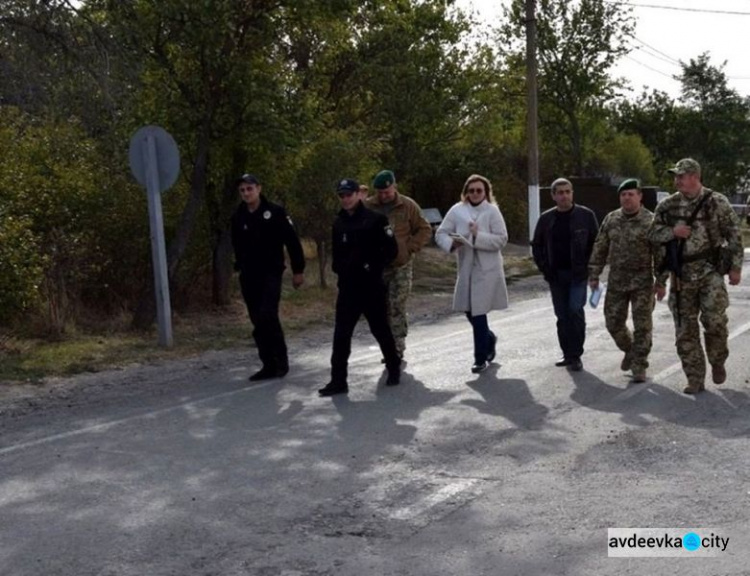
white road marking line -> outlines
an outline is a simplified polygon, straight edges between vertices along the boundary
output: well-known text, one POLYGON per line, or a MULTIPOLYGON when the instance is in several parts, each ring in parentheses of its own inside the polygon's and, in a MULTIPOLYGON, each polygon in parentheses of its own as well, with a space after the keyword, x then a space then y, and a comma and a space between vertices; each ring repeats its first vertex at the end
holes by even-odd
POLYGON ((478 480, 472 479, 465 479, 445 486, 414 504, 394 510, 390 515, 391 519, 402 520, 410 520, 427 512, 438 505, 471 488, 478 483, 478 480))
POLYGON ((0 456, 8 454, 22 449, 29 448, 84 434, 96 432, 104 432, 118 425, 139 420, 152 418, 181 409, 189 409, 205 402, 235 395, 244 392, 260 388, 274 383, 274 381, 268 381, 239 389, 185 402, 175 405, 135 415, 77 429, 66 432, 43 437, 38 439, 0 448, 0 456))

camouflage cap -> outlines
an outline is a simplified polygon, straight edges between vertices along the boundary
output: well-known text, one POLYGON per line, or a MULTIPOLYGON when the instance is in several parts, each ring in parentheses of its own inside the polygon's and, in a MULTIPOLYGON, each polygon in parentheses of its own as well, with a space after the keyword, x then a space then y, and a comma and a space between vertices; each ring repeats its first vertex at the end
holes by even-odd
POLYGON ((375 177, 373 181, 373 187, 376 189, 384 189, 388 188, 395 183, 395 177, 393 172, 389 170, 383 170, 378 173, 375 177))
POLYGON ((618 190, 618 194, 624 191, 633 189, 637 190, 641 189, 640 183, 637 179, 631 178, 633 179, 626 179, 619 185, 618 190))
POLYGON ((700 174, 701 170, 700 164, 695 160, 691 158, 683 158, 677 162, 675 166, 666 170, 669 172, 676 175, 680 175, 688 173, 696 173, 700 174))

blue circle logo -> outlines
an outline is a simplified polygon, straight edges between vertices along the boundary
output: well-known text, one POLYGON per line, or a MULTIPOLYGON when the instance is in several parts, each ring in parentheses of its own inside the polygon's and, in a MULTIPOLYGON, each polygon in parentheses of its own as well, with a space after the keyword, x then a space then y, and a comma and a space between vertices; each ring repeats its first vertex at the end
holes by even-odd
POLYGON ((683 546, 686 550, 691 551, 695 551, 701 547, 701 540, 699 535, 693 532, 689 532, 691 533, 686 533, 683 537, 683 546))

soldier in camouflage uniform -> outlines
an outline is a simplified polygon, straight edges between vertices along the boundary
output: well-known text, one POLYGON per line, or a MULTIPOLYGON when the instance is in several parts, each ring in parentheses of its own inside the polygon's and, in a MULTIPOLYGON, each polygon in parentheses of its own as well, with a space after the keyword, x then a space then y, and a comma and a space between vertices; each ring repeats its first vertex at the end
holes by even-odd
POLYGON ((625 353, 621 366, 622 371, 632 370, 633 382, 645 382, 648 359, 652 344, 652 315, 655 293, 660 301, 666 293, 664 276, 654 282, 654 261, 659 248, 648 240, 648 232, 653 220, 653 214, 642 205, 642 194, 638 180, 630 179, 623 182, 618 189, 621 208, 606 215, 598 234, 589 263, 589 284, 592 290, 599 288, 599 278, 605 266, 609 264, 609 283, 604 306, 606 327, 619 349, 625 353), (633 333, 626 324, 629 307, 632 307, 633 333))
POLYGON ((396 238, 398 246, 398 256, 386 269, 383 276, 388 290, 388 313, 389 321, 399 354, 403 358, 408 329, 406 303, 411 292, 413 271, 413 256, 430 241, 432 234, 431 226, 422 215, 419 205, 412 199, 397 191, 393 171, 383 170, 375 176, 373 184, 376 194, 365 201, 366 207, 387 216, 396 238))
POLYGON ((730 285, 739 285, 742 270, 743 250, 738 218, 724 195, 712 191, 702 186, 700 165, 694 159, 684 158, 668 171, 674 174, 675 187, 679 190, 658 204, 649 236, 652 242, 665 243, 675 238, 684 243, 681 278, 673 273, 670 284, 669 305, 675 320, 677 349, 687 380, 686 394, 696 394, 705 389, 706 355, 711 366, 713 383, 720 384, 726 381, 725 362, 728 356, 728 320, 726 312, 729 302, 723 275, 717 270, 719 249, 723 244, 732 257, 728 273, 730 285), (685 225, 701 200, 704 200, 691 225, 685 225), (704 329, 705 355, 700 338, 699 317, 704 329))

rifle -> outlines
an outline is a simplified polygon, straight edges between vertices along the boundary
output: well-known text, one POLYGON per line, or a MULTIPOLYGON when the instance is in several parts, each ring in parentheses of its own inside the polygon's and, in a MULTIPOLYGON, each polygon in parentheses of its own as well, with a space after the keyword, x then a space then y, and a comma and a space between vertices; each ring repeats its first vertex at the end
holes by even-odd
MULTIPOLYGON (((685 243, 685 239, 680 239, 674 238, 664 244, 666 252, 663 260, 658 269, 660 273, 666 270, 671 271, 671 278, 675 293, 675 302, 677 327, 681 326, 680 299, 682 276, 682 269, 685 262, 683 256, 685 243)), ((707 190, 703 197, 698 203, 689 217, 685 222, 685 226, 691 226, 696 218, 698 213, 707 199, 711 195, 711 191, 707 190)))

